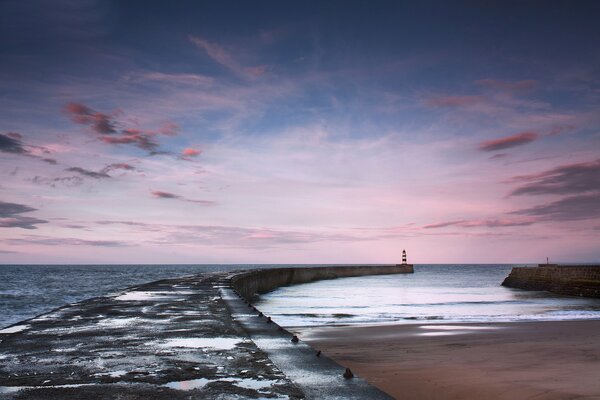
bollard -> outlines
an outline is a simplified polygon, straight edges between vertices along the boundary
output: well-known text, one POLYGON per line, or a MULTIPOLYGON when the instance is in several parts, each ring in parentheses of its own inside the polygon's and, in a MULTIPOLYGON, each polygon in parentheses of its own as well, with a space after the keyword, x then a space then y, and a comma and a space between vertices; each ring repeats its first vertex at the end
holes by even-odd
POLYGON ((319 357, 320 357, 321 353, 320 349, 318 352, 317 350, 316 356, 319 357))
POLYGON ((291 342, 296 343, 298 343, 299 340, 297 336, 295 335, 294 335, 291 340, 291 342))
POLYGON ((354 377, 353 373, 352 372, 349 368, 346 368, 345 373, 344 371, 343 377, 346 379, 350 379, 354 377))
POLYGON ((272 321, 271 317, 267 317, 267 323, 272 323, 272 321))

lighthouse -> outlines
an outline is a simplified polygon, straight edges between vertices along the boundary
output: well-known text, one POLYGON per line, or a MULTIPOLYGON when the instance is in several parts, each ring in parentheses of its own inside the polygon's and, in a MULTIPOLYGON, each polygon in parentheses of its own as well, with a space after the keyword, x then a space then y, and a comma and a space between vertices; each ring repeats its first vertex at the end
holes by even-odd
POLYGON ((407 265, 407 257, 406 252, 404 249, 402 252, 402 265, 407 265))

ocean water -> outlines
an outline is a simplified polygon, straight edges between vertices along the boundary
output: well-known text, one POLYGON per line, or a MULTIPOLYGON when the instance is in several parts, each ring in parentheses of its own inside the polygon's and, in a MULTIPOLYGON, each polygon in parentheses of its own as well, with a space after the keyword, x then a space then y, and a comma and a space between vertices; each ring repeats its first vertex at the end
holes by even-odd
POLYGON ((255 268, 255 265, 46 265, 0 265, 0 328, 35 316, 66 304, 112 293, 128 287, 157 280, 207 272, 227 271, 239 269, 255 268))
POLYGON ((415 274, 410 274, 344 278, 284 287, 261 296, 256 306, 283 326, 292 327, 332 325, 403 323, 495 322, 600 319, 600 299, 595 299, 561 296, 545 292, 520 290, 502 287, 501 283, 511 270, 512 265, 415 265, 415 274))
MULTIPOLYGON (((594 319, 600 319, 600 300, 558 296, 543 292, 533 292, 501 287, 500 283, 508 274, 513 265, 415 265, 415 274, 347 278, 323 281, 281 288, 273 292, 262 295, 258 303, 261 309, 284 326, 310 326, 328 324, 412 323, 426 321, 453 322, 594 319)), ((128 287, 157 280, 201 273, 257 268, 275 268, 283 265, 16 265, 0 265, 0 328, 35 316, 66 304, 118 292, 128 287)))

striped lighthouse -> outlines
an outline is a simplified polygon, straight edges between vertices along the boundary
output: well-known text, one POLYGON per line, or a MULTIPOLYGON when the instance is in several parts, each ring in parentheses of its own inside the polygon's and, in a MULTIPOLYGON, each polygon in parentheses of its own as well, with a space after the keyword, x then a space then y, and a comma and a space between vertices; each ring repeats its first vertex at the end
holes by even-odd
POLYGON ((404 249, 402 252, 402 265, 407 265, 407 257, 406 252, 404 249))

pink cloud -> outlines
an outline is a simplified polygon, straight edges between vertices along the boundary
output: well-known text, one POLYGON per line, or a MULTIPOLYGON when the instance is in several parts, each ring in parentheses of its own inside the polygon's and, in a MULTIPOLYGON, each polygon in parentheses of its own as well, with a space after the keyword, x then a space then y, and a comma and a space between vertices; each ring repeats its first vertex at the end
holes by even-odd
POLYGON ((165 123, 159 128, 155 130, 149 130, 136 127, 130 127, 117 129, 117 125, 124 125, 117 122, 114 115, 112 116, 96 111, 85 105, 80 103, 69 103, 65 106, 65 110, 70 117, 72 121, 78 124, 89 126, 96 135, 98 139, 105 143, 117 145, 126 144, 130 144, 147 151, 155 153, 159 146, 158 142, 153 138, 158 135, 173 136, 177 135, 179 127, 175 122, 169 121, 165 123))
POLYGON ((482 142, 479 146, 480 150, 488 152, 502 150, 510 148, 527 144, 532 142, 538 139, 539 135, 534 132, 523 132, 521 133, 506 137, 482 142))
POLYGON ((197 149, 191 148, 185 148, 182 152, 182 156, 185 158, 191 157, 195 157, 201 154, 202 152, 202 151, 197 149))
POLYGON ((73 122, 83 125, 91 126, 92 130, 99 134, 113 134, 118 132, 115 127, 115 123, 109 115, 99 112, 97 112, 85 105, 80 103, 68 103, 65 107, 65 111, 69 114, 73 122))
POLYGON ((140 134, 125 134, 127 135, 117 137, 105 136, 100 139, 105 143, 112 144, 133 144, 138 147, 145 150, 152 151, 156 150, 158 144, 153 139, 146 135, 140 134))

